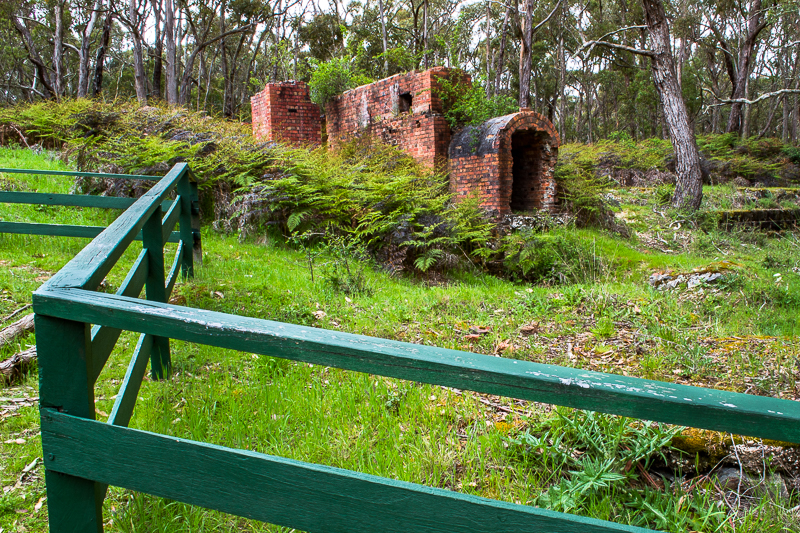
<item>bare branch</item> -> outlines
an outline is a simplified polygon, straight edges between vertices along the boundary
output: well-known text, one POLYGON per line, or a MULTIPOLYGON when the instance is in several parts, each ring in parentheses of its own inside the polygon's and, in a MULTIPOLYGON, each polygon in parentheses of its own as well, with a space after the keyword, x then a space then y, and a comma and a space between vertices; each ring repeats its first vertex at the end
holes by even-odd
POLYGON ((648 27, 645 25, 636 25, 632 26, 629 26, 618 29, 607 33, 600 37, 597 41, 602 41, 608 37, 616 34, 621 32, 633 29, 644 29, 648 27))
POLYGON ((559 8, 562 0, 559 0, 554 8, 547 17, 534 27, 531 33, 533 35, 544 25, 549 21, 559 8))
POLYGON ((704 87, 703 90, 711 94, 714 98, 720 102, 719 104, 713 104, 708 107, 714 107, 731 104, 745 104, 752 105, 766 99, 787 94, 800 94, 800 89, 783 89, 763 94, 752 100, 744 98, 734 99, 728 99, 722 98, 717 95, 711 90, 704 87))
POLYGON ((657 55, 652 50, 644 49, 639 49, 619 44, 603 41, 592 40, 586 43, 578 50, 579 52, 585 48, 589 47, 589 54, 596 44, 597 45, 609 48, 621 50, 648 57, 654 57, 657 55))

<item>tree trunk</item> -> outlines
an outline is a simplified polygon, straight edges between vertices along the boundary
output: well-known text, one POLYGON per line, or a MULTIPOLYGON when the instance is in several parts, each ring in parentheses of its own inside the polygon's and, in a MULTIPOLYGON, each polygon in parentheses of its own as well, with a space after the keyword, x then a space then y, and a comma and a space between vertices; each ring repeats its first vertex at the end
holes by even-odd
POLYGON ((34 314, 29 314, 21 319, 0 331, 0 348, 10 343, 17 338, 29 332, 34 331, 35 327, 34 320, 34 314))
MULTIPOLYGON (((384 58, 384 76, 388 76, 389 66, 387 52, 388 45, 385 18, 384 5, 383 0, 379 0, 379 6, 381 22, 382 36, 382 42, 384 58)), ((296 64, 295 66, 295 73, 296 71, 296 64)), ((296 72, 295 77, 296 79, 296 72)))
POLYGON ((520 48, 520 65, 519 70, 520 87, 519 96, 519 108, 531 108, 530 94, 530 90, 532 62, 531 50, 533 29, 532 16, 534 2, 531 0, 526 0, 526 11, 522 23, 522 40, 520 48))
POLYGON ((104 62, 106 50, 109 44, 111 25, 113 17, 112 12, 109 10, 104 20, 100 46, 98 46, 95 63, 95 70, 93 82, 92 97, 95 98, 99 96, 102 90, 103 77, 104 71, 104 62))
POLYGON ((54 41, 53 64, 53 80, 52 84, 56 98, 60 98, 63 94, 63 14, 64 0, 60 0, 56 2, 54 9, 54 41))
POLYGON ((151 0, 153 10, 155 38, 154 63, 152 77, 152 84, 151 95, 159 99, 162 94, 162 83, 164 36, 164 31, 162 31, 162 15, 161 2, 158 0, 151 0))
POLYGON ((429 68, 428 37, 429 23, 429 7, 428 0, 424 0, 423 13, 423 34, 424 66, 426 70, 429 68))
POLYGON ((495 57, 496 64, 494 65, 495 77, 492 93, 496 95, 500 85, 501 76, 504 69, 504 59, 507 41, 507 33, 508 25, 511 9, 510 5, 506 11, 502 28, 501 37, 500 48, 497 55, 495 57))
POLYGON ((137 99, 140 106, 147 105, 146 73, 144 67, 141 35, 138 29, 141 27, 140 16, 137 9, 138 5, 137 0, 129 0, 129 16, 131 35, 133 43, 134 82, 137 99))
POLYGON ((561 20, 559 26, 558 57, 558 99, 559 112, 558 129, 561 141, 564 142, 566 130, 566 98, 565 100, 566 68, 564 38, 565 10, 565 2, 562 2, 561 15, 561 20))
POLYGON ((675 71, 675 64, 670 47, 671 43, 669 29, 661 0, 643 0, 646 22, 652 43, 651 68, 655 86, 661 100, 664 117, 676 157, 676 173, 677 177, 675 193, 672 202, 674 208, 695 210, 700 207, 702 199, 702 178, 699 155, 694 134, 675 71))
MULTIPOLYGON (((16 16, 12 16, 12 21, 17 31, 21 36, 31 62, 35 66, 36 78, 42 85, 42 90, 39 92, 47 99, 51 98, 55 95, 55 91, 49 79, 47 69, 38 51, 35 47, 31 33, 27 26, 22 22, 16 16)), ((35 89, 35 79, 32 87, 35 89)))
POLYGON ((485 88, 485 94, 487 98, 491 97, 491 64, 492 60, 491 47, 490 22, 490 17, 491 13, 490 8, 490 4, 486 0, 485 36, 486 42, 485 67, 486 71, 485 88))
POLYGON ((36 347, 34 346, 18 353, 7 359, 0 362, 0 383, 10 383, 23 374, 27 368, 37 357, 36 347))
POLYGON ((164 9, 164 31, 166 54, 166 78, 165 99, 169 105, 178 105, 177 82, 177 54, 175 38, 175 14, 173 0, 165 0, 164 9))
POLYGON ((90 68, 90 53, 91 37, 97 18, 98 11, 102 6, 102 0, 96 0, 93 7, 85 28, 81 33, 81 45, 79 51, 79 62, 78 77, 77 98, 84 98, 88 96, 89 90, 90 68))
MULTIPOLYGON (((748 33, 740 49, 738 66, 734 84, 734 89, 731 100, 746 98, 748 85, 746 82, 749 78, 754 51, 757 43, 759 33, 766 27, 767 23, 762 21, 762 0, 752 0, 750 7, 750 17, 748 21, 748 33)), ((742 114, 742 103, 733 103, 728 121, 727 132, 742 134, 744 126, 744 118, 742 114)))
MULTIPOLYGON (((228 53, 225 39, 221 39, 219 46, 221 58, 222 75, 224 84, 223 101, 223 117, 232 117, 232 112, 229 103, 232 97, 232 85, 229 72, 228 53)), ((226 30, 225 19, 225 14, 226 2, 224 1, 220 4, 219 27, 219 33, 224 34, 226 30)))

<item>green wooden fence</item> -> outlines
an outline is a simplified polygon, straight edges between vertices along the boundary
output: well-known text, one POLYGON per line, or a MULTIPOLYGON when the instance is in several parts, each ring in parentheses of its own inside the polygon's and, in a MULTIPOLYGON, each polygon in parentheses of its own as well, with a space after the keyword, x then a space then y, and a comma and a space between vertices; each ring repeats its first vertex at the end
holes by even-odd
POLYGON ((640 532, 644 529, 473 496, 365 474, 127 428, 149 356, 154 377, 164 376, 170 365, 168 338, 397 378, 668 423, 800 443, 800 403, 475 354, 164 304, 181 263, 187 276, 191 274, 190 254, 180 255, 165 282, 162 247, 166 230, 162 224, 161 204, 173 188, 179 189, 178 209, 188 209, 187 166, 178 165, 33 295, 40 371, 41 426, 51 532, 102 531, 102 501, 109 484, 310 532, 380 531, 441 532, 640 532), (121 329, 141 334, 107 424, 95 420, 93 385, 121 329), (141 229, 145 248, 117 295, 95 292, 99 284, 141 229), (147 300, 136 298, 144 284, 147 300))
MULTIPOLYGON (((136 199, 89 195, 45 193, 13 191, 0 191, 0 203, 81 207, 112 209, 127 209, 135 203, 136 199)), ((0 233, 93 238, 97 237, 106 227, 39 223, 0 221, 0 233)), ((155 176, 123 174, 17 169, 0 168, 0 173, 76 177, 110 178, 128 180, 147 180, 152 181, 162 179, 155 176)), ((192 247, 195 257, 200 257, 199 208, 197 185, 195 181, 191 180, 192 201, 194 241, 192 247)), ((179 232, 170 232, 167 237, 167 242, 176 243, 182 241, 179 232)), ((164 212, 169 213, 173 203, 166 199, 161 207, 164 212)), ((142 240, 142 235, 138 234, 135 239, 142 240)))

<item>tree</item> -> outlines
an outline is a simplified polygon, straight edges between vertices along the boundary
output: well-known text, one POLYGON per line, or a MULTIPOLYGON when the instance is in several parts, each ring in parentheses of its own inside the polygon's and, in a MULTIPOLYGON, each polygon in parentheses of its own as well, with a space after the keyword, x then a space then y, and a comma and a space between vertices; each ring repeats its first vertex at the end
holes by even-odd
POLYGON ((660 99, 663 114, 676 157, 676 187, 672 202, 674 208, 695 210, 700 207, 702 200, 702 176, 699 153, 697 148, 695 136, 682 94, 671 49, 671 41, 669 27, 663 5, 661 0, 642 0, 644 11, 645 24, 651 45, 651 49, 639 49, 628 46, 601 40, 592 41, 585 45, 590 47, 597 45, 629 52, 650 58, 653 80, 660 99))

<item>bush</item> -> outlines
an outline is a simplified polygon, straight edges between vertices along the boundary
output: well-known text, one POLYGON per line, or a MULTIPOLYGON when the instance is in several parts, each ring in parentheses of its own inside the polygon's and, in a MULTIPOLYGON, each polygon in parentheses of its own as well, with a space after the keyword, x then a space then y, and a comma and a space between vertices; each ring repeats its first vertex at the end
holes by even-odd
POLYGON ((517 100, 505 95, 497 95, 487 98, 485 91, 478 83, 474 85, 466 83, 459 77, 455 79, 440 78, 439 83, 441 90, 441 97, 445 111, 445 117, 453 130, 470 125, 479 125, 491 118, 507 115, 518 111, 517 100))
POLYGON ((623 224, 617 222, 613 214, 603 200, 603 192, 610 187, 610 181, 606 178, 595 177, 594 173, 578 163, 575 159, 568 157, 556 167, 554 175, 555 179, 558 184, 562 203, 575 218, 576 226, 581 227, 597 227, 610 230, 627 236, 629 232, 623 224))
POLYGON ((608 271, 608 265, 597 254, 593 244, 582 238, 578 233, 561 229, 543 233, 537 233, 532 230, 524 230, 508 235, 503 242, 502 250, 505 254, 504 265, 510 273, 521 279, 536 283, 592 283, 608 271))
MULTIPOLYGON (((446 176, 421 167, 407 154, 396 148, 378 143, 366 137, 343 146, 335 153, 322 149, 312 151, 296 150, 286 154, 291 162, 280 179, 257 180, 242 187, 232 207, 238 217, 249 215, 241 209, 252 195, 258 197, 260 202, 251 202, 261 213, 260 224, 277 226, 285 236, 307 232, 318 234, 326 241, 338 236, 346 235, 365 246, 378 260, 396 270, 425 270, 450 266, 465 255, 479 263, 493 252, 489 247, 493 225, 473 198, 454 203, 447 190, 448 184, 446 176)), ((231 226, 242 226, 237 220, 231 226)))
POLYGON ((358 72, 353 64, 353 59, 348 56, 334 58, 328 61, 321 62, 317 61, 312 62, 313 71, 309 83, 310 94, 311 100, 324 109, 326 103, 347 90, 373 82, 370 78, 358 72))
POLYGON ((782 154, 794 164, 800 165, 800 148, 792 146, 786 146, 781 150, 782 154))

